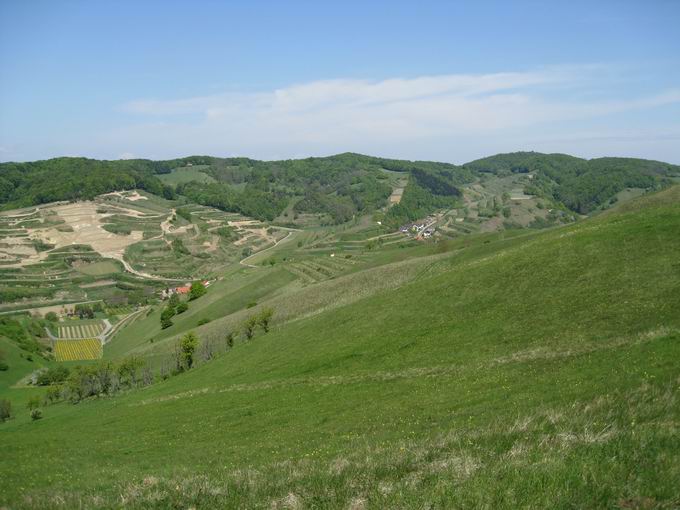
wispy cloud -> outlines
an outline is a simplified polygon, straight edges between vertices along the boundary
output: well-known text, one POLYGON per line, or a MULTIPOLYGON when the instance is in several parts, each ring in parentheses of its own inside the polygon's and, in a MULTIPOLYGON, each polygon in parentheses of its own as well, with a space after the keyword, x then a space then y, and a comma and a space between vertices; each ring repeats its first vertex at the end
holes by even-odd
POLYGON ((603 70, 600 66, 571 66, 532 71, 472 75, 468 74, 370 80, 340 79, 308 82, 268 91, 220 94, 171 100, 140 99, 122 105, 122 109, 143 122, 106 135, 125 143, 138 138, 147 140, 156 152, 163 152, 163 145, 184 147, 183 152, 239 153, 261 157, 272 157, 296 154, 321 154, 345 150, 383 151, 406 144, 416 145, 446 138, 500 136, 533 129, 540 135, 541 126, 661 106, 680 102, 680 89, 661 91, 648 96, 620 99, 599 88, 597 97, 608 98, 583 100, 584 95, 592 95, 593 88, 603 70))

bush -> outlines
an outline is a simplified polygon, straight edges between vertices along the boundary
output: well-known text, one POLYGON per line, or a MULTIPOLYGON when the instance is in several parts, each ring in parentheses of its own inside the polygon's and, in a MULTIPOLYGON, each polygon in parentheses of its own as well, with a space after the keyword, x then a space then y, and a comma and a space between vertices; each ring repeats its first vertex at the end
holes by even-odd
POLYGON ((173 293, 170 297, 168 303, 168 307, 171 308, 176 308, 180 303, 179 295, 175 293, 173 293))
POLYGON ((177 255, 189 255, 190 253, 183 243, 180 238, 176 238, 171 242, 171 247, 173 251, 177 255))
POLYGON ((0 422, 3 422, 7 420, 11 417, 11 402, 6 399, 0 399, 0 422))
POLYGON ((243 330, 246 337, 249 341, 254 335, 255 328, 258 323, 258 316, 250 316, 244 321, 243 326, 243 330))
POLYGON ((173 325, 171 318, 176 314, 176 309, 171 306, 167 306, 163 311, 160 318, 161 328, 165 329, 173 325))
POLYGON ((47 391, 45 397, 45 403, 53 403, 61 400, 63 387, 60 385, 56 386, 51 386, 47 391))
POLYGON ((193 332, 189 332, 183 337, 180 342, 180 346, 182 361, 182 365, 187 369, 191 369, 193 365, 194 357, 194 353, 198 344, 198 338, 193 332))
POLYGON ((56 313, 54 312, 49 312, 45 315, 45 319, 51 322, 56 322, 58 321, 58 317, 56 313))
POLYGON ((41 403, 41 399, 38 395, 30 397, 27 403, 27 408, 30 410, 34 410, 40 407, 41 403))
POLYGON ((197 281, 192 283, 189 296, 189 300, 193 300, 198 298, 204 295, 207 291, 205 286, 201 281, 197 281))
POLYGON ((0 361, 0 371, 7 371, 9 368, 9 366, 5 361, 1 360, 0 361))
POLYGON ((37 378, 36 383, 41 386, 46 386, 51 385, 56 383, 60 383, 66 380, 69 374, 69 369, 64 366, 60 365, 55 367, 50 368, 40 373, 37 378))
POLYGON ((187 303, 181 303, 177 306, 176 311, 177 312, 175 313, 180 314, 188 310, 188 308, 189 308, 187 303))
POLYGON ((32 421, 36 421, 40 419, 42 419, 42 412, 41 410, 36 408, 37 409, 33 409, 30 414, 32 421))
POLYGON ((206 324, 210 322, 210 319, 206 318, 205 318, 198 320, 198 326, 200 326, 206 324))
POLYGON ((263 309, 257 318, 257 321, 266 334, 269 330, 269 327, 274 313, 273 309, 269 308, 265 308, 267 309, 263 309))

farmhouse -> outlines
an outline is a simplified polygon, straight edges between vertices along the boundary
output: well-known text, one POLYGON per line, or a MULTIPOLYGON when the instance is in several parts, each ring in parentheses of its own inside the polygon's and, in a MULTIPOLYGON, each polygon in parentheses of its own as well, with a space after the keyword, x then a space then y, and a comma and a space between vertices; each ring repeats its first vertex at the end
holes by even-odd
MULTIPOLYGON (((183 285, 184 286, 180 286, 173 288, 169 288, 162 290, 160 294, 162 299, 167 299, 174 294, 183 295, 188 295, 191 290, 191 284, 188 282, 183 285)), ((202 283, 206 288, 213 283, 209 280, 203 280, 202 283)))

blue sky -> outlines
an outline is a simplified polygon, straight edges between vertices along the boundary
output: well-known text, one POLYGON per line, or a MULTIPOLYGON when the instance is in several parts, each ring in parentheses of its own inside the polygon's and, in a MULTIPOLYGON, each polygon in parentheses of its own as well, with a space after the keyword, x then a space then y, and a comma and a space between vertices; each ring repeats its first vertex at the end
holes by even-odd
POLYGON ((32 160, 64 155, 79 155, 110 159, 140 157, 159 159, 193 154, 234 155, 270 159, 325 155, 348 151, 401 158, 442 160, 460 163, 499 152, 522 150, 564 152, 585 157, 612 155, 645 157, 680 163, 680 1, 461 2, 177 1, 65 1, 0 0, 0 160, 32 160))

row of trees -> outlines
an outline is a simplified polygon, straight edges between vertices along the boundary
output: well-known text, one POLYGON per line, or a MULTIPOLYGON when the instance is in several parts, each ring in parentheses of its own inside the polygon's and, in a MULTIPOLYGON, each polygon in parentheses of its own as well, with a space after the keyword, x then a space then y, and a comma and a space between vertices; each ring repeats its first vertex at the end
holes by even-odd
POLYGON ((269 308, 265 308, 255 315, 250 315, 243 323, 242 328, 244 336, 248 340, 252 339, 258 326, 261 327, 264 333, 268 333, 270 329, 270 326, 274 313, 273 309, 269 308))
MULTIPOLYGON (((179 339, 175 344, 173 355, 162 368, 160 375, 164 378, 192 369, 198 362, 206 362, 234 347, 238 334, 231 331, 225 335, 208 332, 201 339, 193 332, 189 332, 179 339)), ((244 341, 249 341, 253 339, 258 329, 262 330, 265 334, 269 332, 274 315, 274 310, 270 308, 264 308, 259 313, 250 315, 244 320, 241 326, 241 333, 244 341)))
MULTIPOLYGON (((114 395, 122 391, 144 387, 152 384, 155 378, 148 364, 144 359, 136 357, 128 357, 119 362, 101 361, 95 364, 75 367, 71 369, 61 364, 43 371, 38 375, 36 383, 41 386, 48 386, 47 391, 43 397, 36 396, 29 399, 27 406, 34 421, 43 417, 41 407, 63 401, 76 404, 88 398, 114 395)), ((165 366, 161 369, 161 377, 165 378, 185 372, 195 367, 199 361, 207 362, 215 357, 221 351, 225 352, 234 347, 235 335, 231 332, 227 333, 220 345, 212 338, 206 338, 202 342, 193 330, 184 335, 176 344, 171 367, 165 366)), ((274 313, 274 309, 266 308, 257 313, 249 316, 242 325, 244 340, 253 339, 258 326, 265 334, 269 332, 274 313)), ((9 400, 3 398, 0 402, 0 422, 4 422, 12 416, 12 406, 9 400)))

